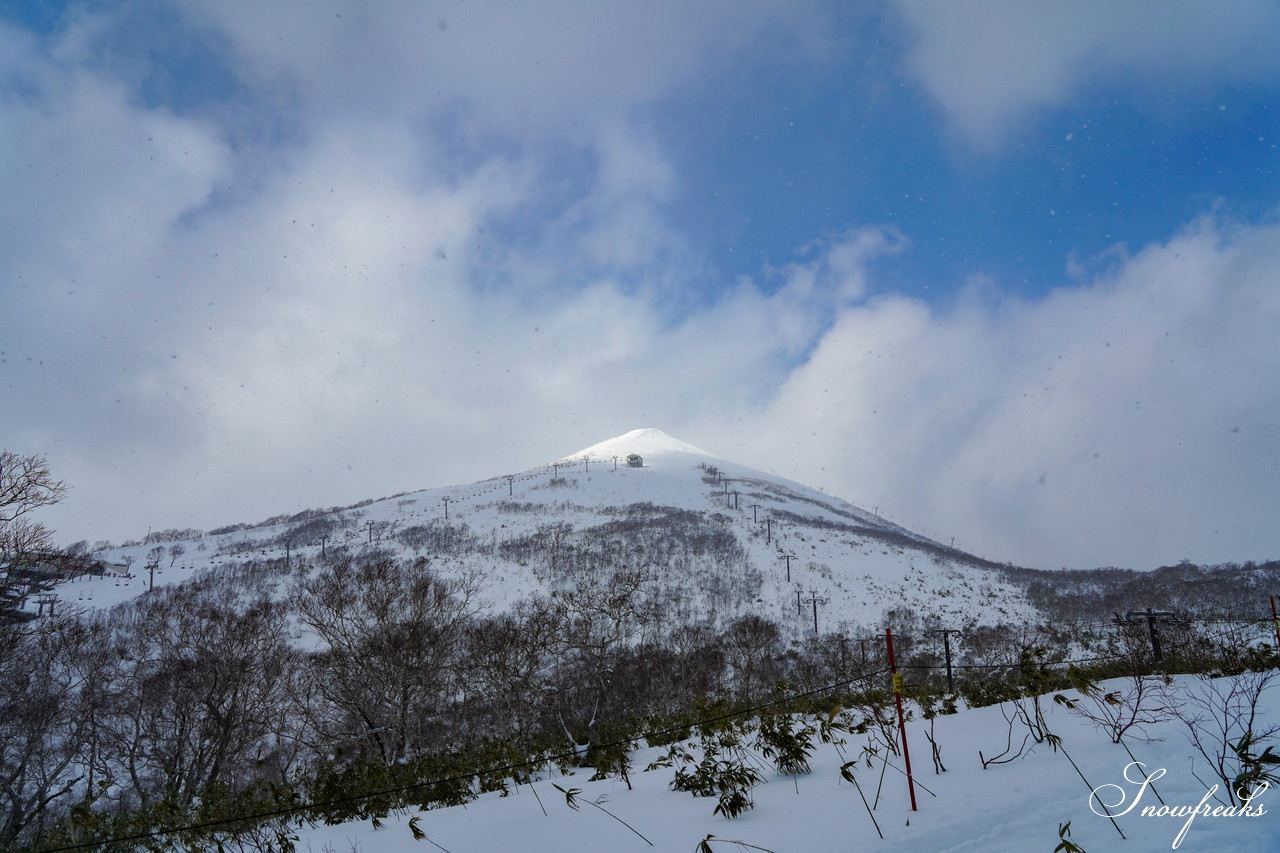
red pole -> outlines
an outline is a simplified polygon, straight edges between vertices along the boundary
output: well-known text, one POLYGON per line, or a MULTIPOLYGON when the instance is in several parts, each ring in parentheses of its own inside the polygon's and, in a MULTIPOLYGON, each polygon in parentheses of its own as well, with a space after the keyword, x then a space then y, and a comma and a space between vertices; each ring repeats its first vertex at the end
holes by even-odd
POLYGON ((891 629, 886 628, 886 638, 889 662, 896 705, 908 781, 912 811, 917 811, 917 806, 907 740, 904 715, 902 706, 901 693, 903 682, 902 676, 897 672, 894 656, 891 629))
POLYGON ((1277 645, 1277 650, 1280 650, 1280 615, 1277 614, 1277 608, 1275 596, 1273 594, 1270 598, 1271 606, 1273 613, 1273 624, 1275 629, 1277 645))

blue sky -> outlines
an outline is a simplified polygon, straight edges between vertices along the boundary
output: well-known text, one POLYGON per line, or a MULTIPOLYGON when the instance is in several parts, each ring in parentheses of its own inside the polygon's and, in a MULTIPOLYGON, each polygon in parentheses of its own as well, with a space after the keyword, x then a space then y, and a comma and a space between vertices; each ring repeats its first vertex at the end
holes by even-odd
POLYGON ((1272 2, 811 2, 585 3, 113 2, 9 4, 0 10, 0 381, 0 444, 23 453, 43 453, 76 490, 45 518, 65 540, 137 537, 149 527, 205 527, 518 470, 643 425, 812 484, 991 557, 1042 566, 1267 559, 1280 551, 1270 510, 1280 504, 1279 237, 1280 6, 1272 2))

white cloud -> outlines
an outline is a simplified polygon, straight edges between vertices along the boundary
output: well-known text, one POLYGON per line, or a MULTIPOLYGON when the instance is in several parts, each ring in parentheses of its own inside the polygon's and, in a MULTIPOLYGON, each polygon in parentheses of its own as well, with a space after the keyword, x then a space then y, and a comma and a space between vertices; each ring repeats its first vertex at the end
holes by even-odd
POLYGON ((896 5, 915 41, 906 61, 909 68, 963 136, 978 147, 996 146, 1012 127, 1040 108, 1061 106, 1085 87, 1113 82, 1155 93, 1212 87, 1244 80, 1271 79, 1280 68, 1280 55, 1273 47, 1280 39, 1280 7, 1268 0, 1234 0, 1209 4, 1193 0, 1158 2, 1115 2, 1111 0, 1053 0, 1031 3, 1015 0, 958 0, 941 3, 927 0, 896 0, 896 5))
POLYGON ((347 121, 368 114, 425 115, 445 107, 457 107, 450 119, 471 118, 483 129, 527 136, 577 137, 584 129, 589 137, 597 123, 687 87, 719 59, 769 40, 779 58, 789 49, 812 49, 820 29, 810 5, 772 0, 716 0, 691 4, 668 0, 601 4, 579 0, 518 4, 489 0, 430 4, 401 0, 364 5, 328 0, 307 3, 305 7, 238 0, 213 0, 188 5, 191 15, 226 34, 238 60, 258 85, 290 89, 323 119, 347 121))
POLYGON ((147 526, 210 526, 314 504, 352 501, 392 490, 474 478, 535 463, 652 419, 674 420, 748 398, 762 375, 781 377, 774 362, 812 337, 818 300, 793 306, 746 285, 713 305, 691 293, 690 251, 661 215, 676 177, 650 138, 615 120, 601 124, 588 155, 592 163, 547 207, 545 185, 558 179, 539 155, 503 149, 474 151, 463 165, 404 120, 329 122, 279 152, 265 171, 221 137, 220 127, 140 103, 126 84, 84 59, 90 49, 54 44, 50 55, 27 45, 23 71, 42 80, 35 99, 5 101, 3 122, 22 129, 7 150, 6 185, 19 188, 0 209, 9 224, 4 331, 9 393, 34 405, 0 412, 0 434, 23 451, 44 453, 76 490, 47 520, 72 538, 137 536, 147 526), (727 335, 718 326, 726 317, 738 325, 727 335), (515 239, 486 233, 515 228, 515 239))
MULTIPOLYGON (((1276 227, 1233 229, 1209 219, 1115 264, 1112 272, 1034 302, 1000 301, 978 285, 948 313, 876 289, 873 262, 907 249, 909 234, 863 227, 814 245, 760 279, 708 290, 698 251, 671 227, 666 207, 681 191, 680 176, 635 111, 787 22, 808 26, 785 5, 700 4, 684 18, 630 6, 610 19, 595 5, 540 6, 538 13, 475 5, 415 22, 404 4, 389 18, 361 18, 363 7, 310 5, 302 18, 269 5, 220 3, 202 7, 275 104, 296 96, 297 132, 275 147, 245 147, 227 125, 146 103, 82 28, 46 49, 0 25, 0 63, 27 95, 0 100, 0 126, 14 129, 0 155, 0 228, 6 311, 0 317, 6 397, 39 404, 0 409, 0 435, 13 450, 48 453, 56 471, 76 486, 65 506, 45 518, 67 538, 137 537, 146 527, 207 526, 517 470, 648 423, 747 463, 758 460, 995 557, 1049 565, 1266 557, 1276 500, 1277 362, 1276 227), (551 42, 549 68, 528 62, 535 29, 551 42), (467 145, 436 132, 454 109, 467 145)), ((1045 60, 1045 82, 964 113, 995 125, 1058 90, 1078 46, 1045 60)), ((964 112, 966 93, 937 95, 964 112)))
POLYGON ((989 556, 1049 567, 1117 564, 1146 567, 1187 557, 1199 561, 1274 557, 1273 509, 1280 504, 1280 349, 1274 342, 1280 308, 1273 272, 1280 264, 1280 227, 1237 228, 1203 217, 1165 243, 1150 246, 1092 282, 1032 302, 966 303, 947 313, 902 296, 884 296, 844 311, 806 364, 794 372, 761 416, 715 430, 727 441, 738 435, 739 452, 861 503, 879 506, 897 520, 989 556))

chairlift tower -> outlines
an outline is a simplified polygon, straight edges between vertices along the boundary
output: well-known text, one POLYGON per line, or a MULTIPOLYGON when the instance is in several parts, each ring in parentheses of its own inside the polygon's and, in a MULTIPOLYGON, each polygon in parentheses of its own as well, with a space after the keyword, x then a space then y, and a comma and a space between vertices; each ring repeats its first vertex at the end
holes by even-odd
POLYGON ((1163 662, 1163 658, 1159 631, 1156 624, 1174 626, 1190 624, 1189 620, 1181 618, 1174 611, 1148 609, 1128 611, 1122 619, 1117 612, 1114 620, 1117 625, 1131 625, 1147 623, 1151 640, 1154 662, 1159 663, 1163 662))
POLYGON ((778 558, 786 560, 786 583, 791 583, 791 560, 796 558, 796 554, 781 554, 778 558))
POLYGON ((815 589, 810 589, 810 598, 805 600, 813 605, 813 622, 815 635, 819 632, 818 623, 818 605, 827 605, 831 599, 824 597, 819 597, 815 589))

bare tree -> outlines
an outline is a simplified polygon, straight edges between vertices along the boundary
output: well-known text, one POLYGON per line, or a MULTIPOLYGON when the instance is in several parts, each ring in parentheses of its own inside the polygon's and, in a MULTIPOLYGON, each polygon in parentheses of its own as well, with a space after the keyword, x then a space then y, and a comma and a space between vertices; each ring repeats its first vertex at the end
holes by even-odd
POLYGON ((104 646, 99 632, 72 613, 50 618, 34 631, 12 626, 0 628, 0 678, 6 686, 0 693, 0 848, 6 849, 50 823, 94 782, 85 767, 92 729, 93 672, 102 665, 104 646))
POLYGON ((553 601, 543 596, 516 602, 511 612, 475 621, 468 626, 466 672, 471 694, 486 697, 497 709, 497 730, 501 735, 510 730, 521 742, 535 732, 542 688, 548 684, 548 672, 555 657, 557 626, 553 601))
POLYGON ((281 605, 264 599, 243 602, 241 592, 229 586, 206 589, 197 584, 183 584, 143 600, 113 624, 114 688, 102 720, 103 749, 109 756, 102 774, 115 777, 126 806, 166 801, 187 808, 215 784, 233 792, 262 774, 278 773, 280 749, 291 737, 284 704, 298 657, 288 644, 281 605))
POLYGON ((26 517, 34 510, 58 503, 66 493, 67 485, 53 478, 43 457, 35 455, 25 456, 6 450, 0 452, 0 569, 5 570, 5 577, 0 582, 0 591, 10 586, 9 572, 19 555, 52 550, 52 531, 26 517))
POLYGON ((623 652, 659 620, 647 574, 643 569, 620 569, 606 576, 589 575, 578 580, 571 589, 556 593, 554 610, 557 624, 557 666, 554 675, 554 703, 560 728, 583 756, 597 739, 599 728, 606 715, 616 713, 614 674, 623 652), (585 744, 577 742, 576 736, 585 731, 585 744))
POLYGON ((0 451, 0 599, 9 604, 18 601, 28 588, 15 574, 15 568, 37 554, 45 555, 52 550, 52 531, 27 517, 33 510, 59 502, 67 488, 61 481, 54 480, 43 458, 39 456, 24 456, 8 451, 0 451))
MULTIPOLYGON (((688 625, 675 629, 662 645, 668 657, 652 669, 652 680, 645 691, 655 706, 669 713, 673 713, 682 708, 690 695, 713 696, 722 688, 726 662, 719 634, 709 625, 688 625)), ((657 654, 650 649, 641 647, 647 658, 658 658, 657 654)))
POLYGON ((314 710, 318 731, 332 743, 352 746, 342 751, 372 754, 391 765, 437 743, 440 708, 454 695, 453 684, 465 640, 467 624, 479 613, 479 577, 443 578, 429 571, 425 559, 406 564, 383 558, 357 562, 345 556, 332 562, 322 573, 301 583, 297 590, 298 617, 321 639, 321 650, 309 658, 315 685, 321 699, 314 710))
POLYGON ((776 623, 755 615, 748 615, 737 620, 723 634, 723 646, 738 687, 738 698, 745 700, 751 698, 758 679, 781 650, 781 633, 776 623))
POLYGON ((25 516, 39 508, 56 504, 63 498, 67 489, 66 483, 53 479, 43 456, 22 456, 7 450, 0 452, 0 553, 12 554, 23 551, 50 549, 51 531, 39 524, 28 521, 25 516))
POLYGON ((1148 675, 1134 669, 1114 690, 1107 691, 1089 679, 1073 666, 1068 673, 1073 686, 1081 696, 1081 701, 1055 695, 1055 701, 1066 706, 1075 714, 1089 721, 1106 733, 1114 744, 1123 744, 1125 736, 1146 740, 1145 726, 1157 724, 1171 716, 1165 704, 1169 694, 1160 688, 1168 686, 1167 676, 1148 675))
POLYGON ((1261 712, 1263 695, 1280 679, 1280 670, 1265 670, 1222 676, 1196 676, 1182 679, 1165 688, 1167 705, 1174 715, 1185 725, 1187 740, 1217 781, 1213 786, 1214 798, 1227 806, 1235 806, 1248 799, 1253 789, 1241 783, 1256 748, 1275 741, 1280 735, 1280 726, 1269 722, 1261 712))

